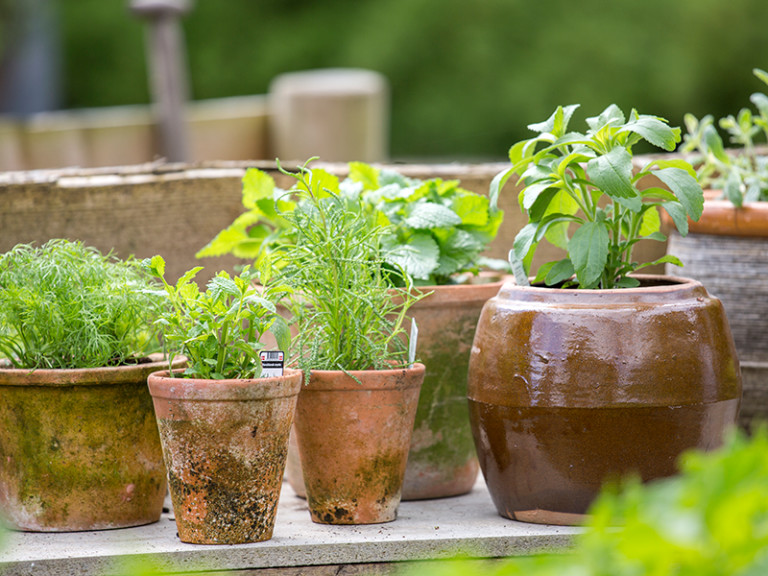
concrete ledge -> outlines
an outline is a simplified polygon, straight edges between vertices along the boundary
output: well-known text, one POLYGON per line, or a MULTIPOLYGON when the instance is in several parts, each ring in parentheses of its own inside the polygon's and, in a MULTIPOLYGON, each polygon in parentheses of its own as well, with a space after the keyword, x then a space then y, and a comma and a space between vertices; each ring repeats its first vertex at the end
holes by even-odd
POLYGON ((0 572, 5 576, 34 574, 38 576, 79 574, 104 576, 125 573, 125 563, 139 560, 159 571, 169 573, 240 571, 244 574, 256 569, 271 568, 266 573, 275 575, 326 574, 325 566, 346 567, 329 573, 359 573, 355 566, 376 563, 380 568, 366 573, 382 574, 389 572, 382 563, 448 558, 460 552, 475 559, 528 554, 546 550, 561 550, 570 546, 573 535, 579 532, 579 528, 544 526, 515 522, 498 516, 481 477, 471 494, 454 498, 426 501, 404 502, 400 505, 398 519, 392 523, 363 526, 331 526, 312 523, 304 500, 299 499, 286 484, 282 494, 273 538, 267 542, 232 546, 186 545, 178 540, 172 514, 166 512, 158 523, 141 527, 107 531, 71 533, 11 533, 0 553, 0 572))

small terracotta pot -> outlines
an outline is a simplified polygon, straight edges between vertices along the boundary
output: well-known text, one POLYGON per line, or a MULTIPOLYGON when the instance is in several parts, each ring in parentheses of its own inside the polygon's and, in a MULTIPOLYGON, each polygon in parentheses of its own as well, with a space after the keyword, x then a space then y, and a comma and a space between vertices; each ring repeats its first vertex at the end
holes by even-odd
POLYGON ((643 283, 640 288, 608 290, 566 290, 505 284, 497 296, 487 303, 479 321, 470 361, 469 384, 470 417, 481 467, 496 508, 502 516, 530 522, 568 524, 580 522, 604 483, 634 473, 645 481, 674 474, 679 455, 690 448, 709 450, 721 444, 724 430, 736 421, 741 394, 741 379, 735 349, 723 308, 698 282, 671 277, 638 276, 643 283))
POLYGON ((126 366, 86 369, 60 369, 50 370, 0 369, 0 509, 13 528, 20 530, 49 532, 99 530, 143 525, 159 520, 166 491, 166 482, 160 443, 151 400, 146 384, 149 373, 168 367, 164 360, 126 366))
POLYGON ((295 431, 299 448, 309 509, 313 522, 329 524, 366 524, 392 521, 396 518, 420 388, 424 377, 424 364, 414 364, 411 368, 373 371, 312 371, 308 385, 302 388, 297 405, 295 431))
POLYGON ((148 380, 158 422, 179 538, 184 542, 200 544, 234 544, 267 540, 272 536, 284 469, 289 434, 302 378, 301 371, 287 369, 283 377, 243 380, 212 380, 173 378, 166 372, 152 374, 148 380))
POLYGON ((467 399, 467 376, 470 352, 475 330, 483 305, 498 292, 503 283, 498 276, 483 274, 476 283, 426 287, 418 289, 432 293, 409 308, 409 316, 415 319, 419 330, 417 356, 427 369, 421 390, 402 491, 402 500, 408 500, 448 497, 468 493, 475 484, 479 468, 470 426, 467 399))

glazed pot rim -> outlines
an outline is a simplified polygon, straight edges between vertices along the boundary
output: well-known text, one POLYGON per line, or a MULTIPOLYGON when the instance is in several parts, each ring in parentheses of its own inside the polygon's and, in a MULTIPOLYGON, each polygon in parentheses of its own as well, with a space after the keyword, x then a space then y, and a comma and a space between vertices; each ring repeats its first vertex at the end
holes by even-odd
POLYGON ((215 401, 261 399, 296 396, 299 392, 303 379, 303 371, 287 367, 283 375, 263 378, 214 380, 210 379, 171 377, 168 370, 155 371, 149 375, 147 382, 151 395, 156 398, 181 399, 204 401, 208 400, 215 401))
POLYGON ((691 298, 710 297, 700 281, 688 278, 670 275, 635 274, 631 276, 647 284, 632 288, 594 289, 562 288, 543 286, 520 286, 512 279, 504 283, 498 295, 509 297, 513 294, 515 299, 526 300, 580 303, 588 304, 594 302, 605 304, 609 302, 662 302, 680 300, 691 298))
MULTIPOLYGON (((103 385, 139 381, 144 382, 149 374, 168 366, 168 359, 164 358, 146 362, 103 367, 81 368, 36 368, 38 369, 0 367, 0 385, 41 386, 103 385)), ((186 358, 177 356, 173 361, 173 367, 180 367, 186 362, 186 358)), ((152 359, 158 355, 150 355, 152 359)))

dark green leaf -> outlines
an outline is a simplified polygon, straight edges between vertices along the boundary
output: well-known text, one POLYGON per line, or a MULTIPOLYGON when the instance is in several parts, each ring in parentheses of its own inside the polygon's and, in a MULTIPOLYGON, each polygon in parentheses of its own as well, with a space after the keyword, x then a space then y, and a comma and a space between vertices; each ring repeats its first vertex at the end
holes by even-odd
POLYGON ((605 267, 609 253, 610 235, 604 223, 598 220, 597 222, 587 222, 577 228, 569 242, 568 253, 579 283, 583 287, 594 286, 599 280, 605 267))
POLYGON ((678 201, 673 201, 671 202, 663 202, 661 205, 666 211, 672 219, 678 231, 682 236, 686 236, 688 233, 688 226, 687 213, 684 207, 678 201))
POLYGON ((642 203, 640 193, 632 186, 632 158, 630 153, 622 147, 615 147, 606 154, 598 157, 588 162, 586 169, 589 177, 595 184, 609 196, 618 201, 634 212, 640 212, 642 203))
POLYGON ((552 268, 546 276, 545 283, 549 286, 557 285, 571 278, 575 272, 573 264, 569 258, 566 258, 559 261, 555 262, 552 268))
POLYGON ((703 192, 697 180, 686 171, 679 168, 670 167, 659 170, 655 170, 651 172, 668 186, 678 199, 688 214, 694 221, 698 221, 702 214, 704 202, 703 192))
POLYGON ((385 236, 382 243, 383 257, 385 261, 401 267, 415 279, 426 279, 439 265, 439 249, 437 244, 430 234, 425 232, 418 232, 409 238, 407 244, 399 244, 395 238, 389 236, 385 236))

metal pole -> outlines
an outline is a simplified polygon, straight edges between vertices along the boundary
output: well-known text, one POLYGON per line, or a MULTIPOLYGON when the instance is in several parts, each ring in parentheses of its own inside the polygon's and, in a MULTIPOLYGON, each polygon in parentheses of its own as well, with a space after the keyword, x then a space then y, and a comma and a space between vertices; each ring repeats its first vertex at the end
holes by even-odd
POLYGON ((149 24, 147 44, 151 91, 154 104, 154 111, 160 134, 160 153, 170 162, 183 162, 189 159, 189 145, 184 111, 188 96, 187 68, 183 42, 183 34, 178 19, 190 9, 192 3, 188 0, 131 0, 131 9, 133 13, 147 20, 149 24))

